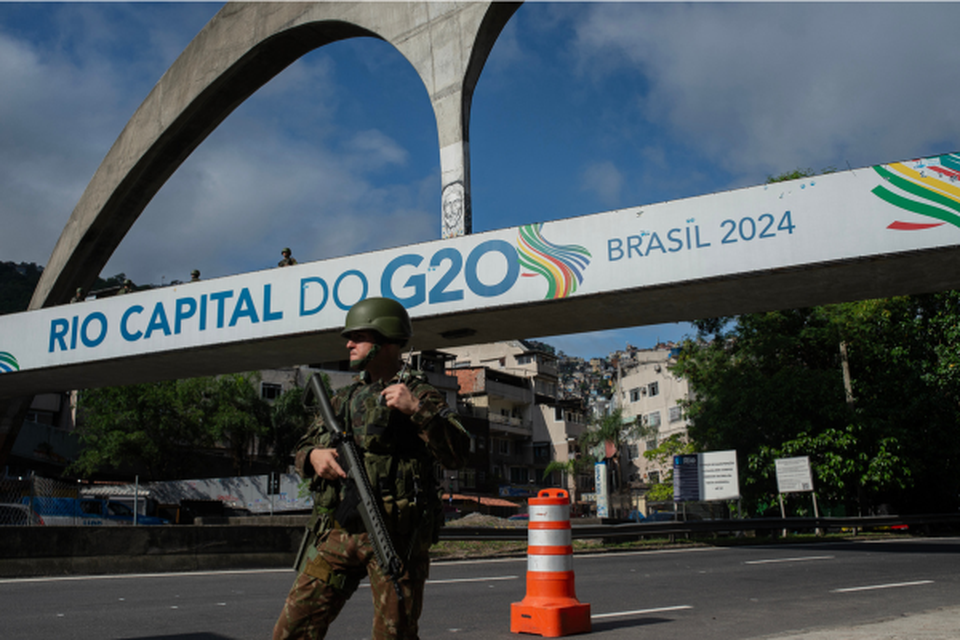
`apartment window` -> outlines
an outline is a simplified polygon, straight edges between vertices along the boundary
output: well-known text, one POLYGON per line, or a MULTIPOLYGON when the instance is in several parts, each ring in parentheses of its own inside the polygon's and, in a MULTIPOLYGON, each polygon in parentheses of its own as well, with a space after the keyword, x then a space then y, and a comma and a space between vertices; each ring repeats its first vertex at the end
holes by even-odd
POLYGON ((527 484, 529 480, 529 476, 528 469, 524 467, 510 467, 510 479, 512 484, 527 484))
POLYGON ((500 455, 506 456, 510 455, 510 440, 501 439, 497 441, 497 450, 500 455))
POLYGON ((647 387, 648 395, 651 397, 659 395, 659 383, 655 381, 648 384, 647 387))
POLYGON ((660 475, 659 471, 652 471, 648 473, 649 483, 654 484, 658 484, 660 481, 660 475))
POLYGON ((680 406, 676 406, 669 409, 669 422, 672 423, 680 421, 682 418, 682 411, 680 406))
POLYGON ((533 447, 534 460, 538 462, 550 461, 550 444, 535 444, 533 447))
POLYGON ((517 364, 522 365, 530 364, 535 362, 535 356, 527 354, 529 355, 523 355, 517 356, 517 364))
POLYGON ((639 448, 637 444, 628 444, 628 455, 630 459, 635 459, 639 457, 639 448))
POLYGON ((476 443, 477 449, 481 450, 485 450, 486 441, 485 437, 481 436, 477 436, 476 439, 476 443))
POLYGON ((282 393, 282 388, 280 384, 266 383, 261 383, 261 398, 265 400, 274 400, 280 397, 282 393))
POLYGON ((635 388, 630 390, 630 402, 639 402, 641 394, 639 388, 635 388))
POLYGON ((474 469, 469 469, 469 468, 458 472, 459 487, 472 489, 476 487, 476 473, 474 469))
POLYGON ((650 451, 657 448, 657 438, 654 437, 645 441, 645 450, 650 451))
POLYGON ((651 427, 658 427, 661 423, 661 417, 659 411, 655 411, 647 415, 646 418, 647 425, 651 427))

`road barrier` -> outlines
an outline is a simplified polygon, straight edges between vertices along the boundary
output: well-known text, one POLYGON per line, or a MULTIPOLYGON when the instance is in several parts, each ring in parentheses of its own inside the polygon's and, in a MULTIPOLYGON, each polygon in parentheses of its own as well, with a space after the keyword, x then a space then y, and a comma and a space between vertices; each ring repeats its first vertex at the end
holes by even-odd
MULTIPOLYGON (((789 532, 812 532, 818 528, 828 532, 881 530, 906 525, 910 533, 922 533, 946 530, 956 531, 960 526, 960 514, 927 514, 921 515, 849 517, 837 518, 830 517, 812 518, 763 518, 693 521, 663 521, 643 523, 619 523, 615 521, 601 524, 580 525, 574 524, 571 528, 571 536, 573 540, 633 538, 644 536, 706 534, 735 534, 739 532, 775 532, 785 530, 789 532)), ((441 529, 440 540, 494 540, 517 541, 527 539, 527 531, 520 528, 459 527, 449 526, 441 529)))
POLYGON ((546 489, 539 492, 538 497, 529 499, 527 590, 523 601, 511 605, 511 632, 536 634, 546 637, 557 637, 591 631, 590 605, 580 603, 576 597, 574 583, 573 556, 568 493, 561 489, 546 489))

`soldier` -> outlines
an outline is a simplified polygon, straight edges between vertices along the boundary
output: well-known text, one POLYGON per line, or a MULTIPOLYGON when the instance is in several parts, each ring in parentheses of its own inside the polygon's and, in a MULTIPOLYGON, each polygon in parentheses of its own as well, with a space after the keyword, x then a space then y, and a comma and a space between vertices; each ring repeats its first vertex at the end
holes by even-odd
POLYGON ((200 280, 200 271, 196 269, 195 269, 191 271, 191 278, 190 282, 199 282, 200 280))
POLYGON ((297 263, 296 259, 292 258, 290 248, 286 247, 281 252, 283 259, 278 262, 278 267, 283 267, 296 265, 297 263))
POLYGON ((434 459, 447 468, 462 468, 469 451, 470 437, 439 391, 426 382, 425 375, 402 368, 399 355, 413 332, 408 314, 399 302, 384 298, 370 298, 357 303, 348 312, 342 335, 347 341, 351 368, 360 373, 353 383, 335 393, 331 405, 343 428, 354 435, 362 450, 372 487, 376 487, 393 544, 402 557, 404 572, 398 581, 402 599, 375 558, 370 539, 356 513, 343 508, 346 476, 322 418, 316 421, 295 449, 295 467, 302 477, 311 481, 314 508, 296 578, 274 630, 273 640, 321 639, 363 577, 369 575, 374 607, 372 640, 392 638, 417 639, 424 586, 429 570, 429 548, 437 539, 443 520, 442 505, 433 472, 434 459))
POLYGON ((70 300, 70 304, 82 302, 85 298, 83 291, 83 289, 78 287, 75 294, 70 300))
POLYGON ((116 295, 122 295, 130 293, 134 291, 132 281, 129 279, 125 279, 123 284, 119 291, 118 291, 116 295))

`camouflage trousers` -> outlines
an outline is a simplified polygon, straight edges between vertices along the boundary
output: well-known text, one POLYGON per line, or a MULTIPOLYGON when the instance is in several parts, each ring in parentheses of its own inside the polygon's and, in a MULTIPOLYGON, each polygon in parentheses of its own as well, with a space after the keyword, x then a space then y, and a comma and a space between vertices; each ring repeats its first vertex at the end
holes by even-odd
POLYGON ((364 576, 369 576, 374 608, 372 640, 402 639, 414 640, 418 639, 418 622, 422 609, 424 587, 429 571, 429 556, 425 554, 411 559, 404 566, 405 572, 400 581, 403 597, 401 601, 391 580, 382 571, 375 557, 373 548, 366 533, 354 534, 335 528, 321 534, 316 545, 316 550, 297 577, 286 599, 283 609, 274 629, 273 640, 319 640, 324 638, 330 625, 356 590, 364 576))

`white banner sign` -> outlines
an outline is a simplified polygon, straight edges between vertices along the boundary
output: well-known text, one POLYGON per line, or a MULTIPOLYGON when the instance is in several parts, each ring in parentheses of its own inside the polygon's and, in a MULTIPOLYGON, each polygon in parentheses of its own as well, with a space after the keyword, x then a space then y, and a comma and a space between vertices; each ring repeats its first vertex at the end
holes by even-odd
POLYGON ((807 456, 775 460, 778 493, 807 492, 814 490, 810 464, 807 456))
POLYGON ((595 465, 595 488, 597 508, 597 517, 609 517, 609 493, 607 473, 607 466, 605 462, 597 462, 595 465))
POLYGON ((399 299, 415 318, 700 281, 707 279, 960 245, 960 155, 954 154, 862 169, 676 201, 477 234, 406 247, 199 282, 0 317, 0 396, 4 377, 31 370, 332 330, 342 326, 347 308, 364 297, 383 296, 399 299))
POLYGON ((700 454, 700 499, 705 501, 726 500, 731 500, 740 498, 736 450, 714 452, 707 452, 700 454))

